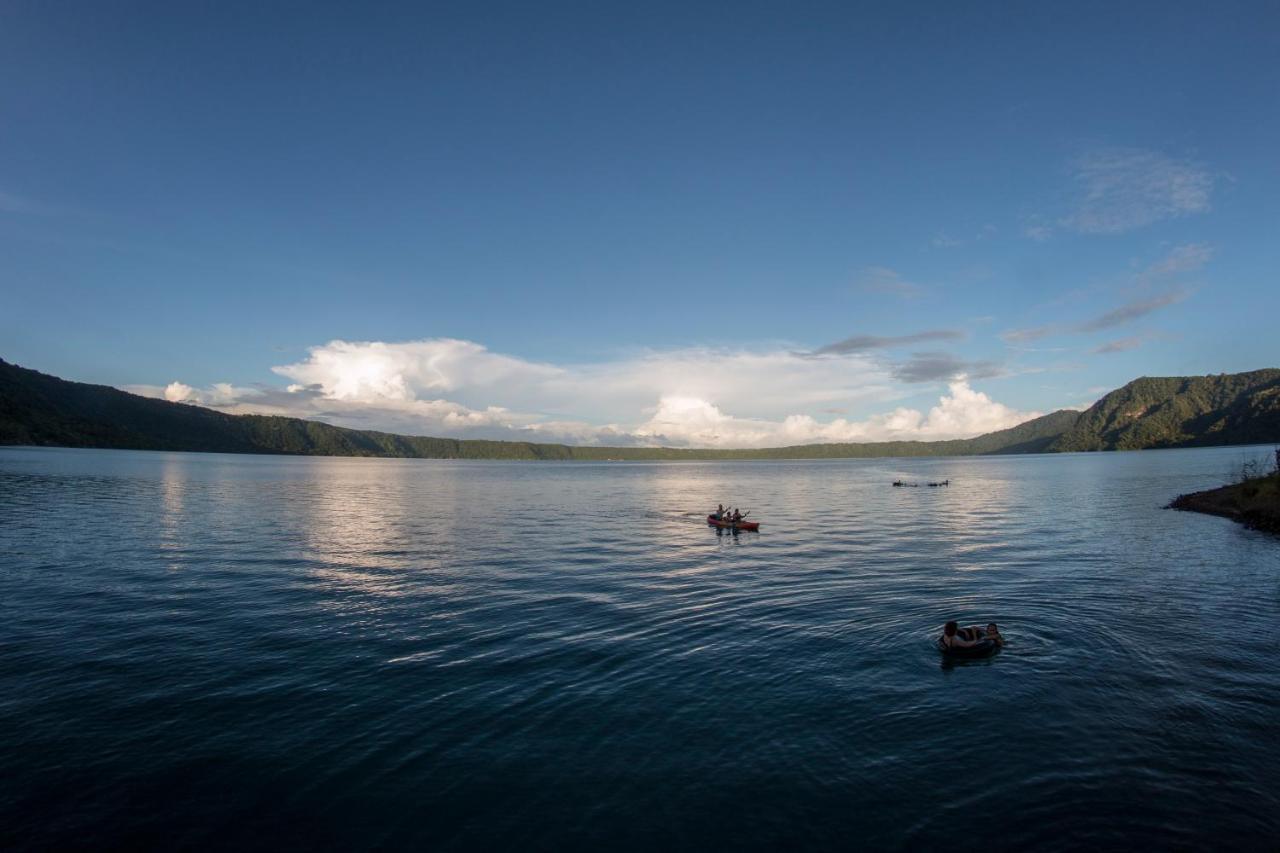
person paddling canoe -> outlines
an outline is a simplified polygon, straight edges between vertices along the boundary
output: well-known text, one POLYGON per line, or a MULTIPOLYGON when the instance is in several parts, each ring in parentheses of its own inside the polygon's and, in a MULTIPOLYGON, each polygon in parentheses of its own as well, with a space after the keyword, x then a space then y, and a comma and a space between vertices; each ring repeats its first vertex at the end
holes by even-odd
POLYGON ((746 520, 750 512, 743 513, 739 510, 731 511, 725 510, 721 512, 712 512, 706 516, 707 522, 721 529, 726 529, 734 531, 743 530, 757 531, 760 527, 760 523, 746 520))

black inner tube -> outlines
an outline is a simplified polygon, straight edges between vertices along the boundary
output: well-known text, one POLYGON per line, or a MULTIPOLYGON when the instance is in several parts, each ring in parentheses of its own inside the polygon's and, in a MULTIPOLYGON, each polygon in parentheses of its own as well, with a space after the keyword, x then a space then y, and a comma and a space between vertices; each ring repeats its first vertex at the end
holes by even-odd
POLYGON ((973 646, 961 647, 952 647, 945 644, 943 637, 939 637, 936 644, 939 650, 944 654, 949 656, 970 658, 985 657, 993 653, 998 648, 998 644, 993 640, 985 639, 973 646))

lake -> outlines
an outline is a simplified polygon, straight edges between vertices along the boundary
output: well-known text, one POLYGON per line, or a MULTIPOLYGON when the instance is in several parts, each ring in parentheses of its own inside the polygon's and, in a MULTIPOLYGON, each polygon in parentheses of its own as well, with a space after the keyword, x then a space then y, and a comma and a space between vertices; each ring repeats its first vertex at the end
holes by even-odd
POLYGON ((94 846, 398 849, 932 848, 947 844, 1050 850, 1128 846, 1275 849, 1280 820, 1280 540, 1222 519, 1162 509, 1175 494, 1225 483, 1245 458, 1270 457, 1268 447, 976 458, 670 463, 505 463, 0 448, 0 846, 49 849, 94 846), (931 645, 943 621, 999 622, 1009 645, 989 660, 947 664, 931 645), (719 501, 748 509, 760 533, 717 532, 704 519, 719 501), (895 478, 950 487, 893 488, 895 478))

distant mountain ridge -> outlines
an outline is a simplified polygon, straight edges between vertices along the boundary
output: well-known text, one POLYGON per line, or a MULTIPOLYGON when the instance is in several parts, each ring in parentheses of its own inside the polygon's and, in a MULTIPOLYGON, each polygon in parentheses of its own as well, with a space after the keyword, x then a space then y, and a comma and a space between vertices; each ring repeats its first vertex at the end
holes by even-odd
POLYGON ((1137 380, 1107 395, 1085 412, 1061 410, 1007 429, 969 439, 804 445, 778 448, 729 450, 650 447, 585 447, 518 441, 464 440, 403 435, 339 427, 319 422, 279 416, 230 415, 201 407, 138 396, 109 387, 64 380, 0 360, 0 444, 242 453, 419 458, 565 460, 796 459, 979 455, 1255 443, 1280 441, 1280 369, 1231 375, 1137 380))
POLYGON ((1243 373, 1188 377, 1139 378, 1110 393, 1080 415, 1074 424, 1047 448, 1054 452, 1114 450, 1265 443, 1280 441, 1280 369, 1266 369, 1243 373))

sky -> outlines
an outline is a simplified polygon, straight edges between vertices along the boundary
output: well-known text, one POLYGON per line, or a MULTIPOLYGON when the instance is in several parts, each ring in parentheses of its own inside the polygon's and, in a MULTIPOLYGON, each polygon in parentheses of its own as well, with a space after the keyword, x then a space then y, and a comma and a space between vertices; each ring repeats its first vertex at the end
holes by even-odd
POLYGON ((1280 366, 1275 320, 1280 313, 1280 5, 1261 3, 511 3, 80 3, 0 1, 0 358, 56 375, 233 412, 270 412, 414 434, 616 444, 751 446, 977 435, 1064 407, 1082 407, 1137 376, 1221 373, 1280 366))

